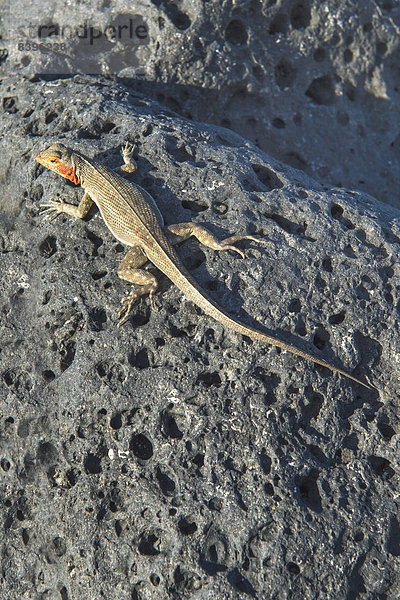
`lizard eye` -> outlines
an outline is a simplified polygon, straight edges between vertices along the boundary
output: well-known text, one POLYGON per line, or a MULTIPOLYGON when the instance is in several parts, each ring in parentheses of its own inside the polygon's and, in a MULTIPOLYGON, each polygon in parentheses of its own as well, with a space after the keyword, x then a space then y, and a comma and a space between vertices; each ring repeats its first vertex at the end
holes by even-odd
POLYGON ((57 159, 53 158, 54 159, 50 159, 50 162, 55 163, 57 159))

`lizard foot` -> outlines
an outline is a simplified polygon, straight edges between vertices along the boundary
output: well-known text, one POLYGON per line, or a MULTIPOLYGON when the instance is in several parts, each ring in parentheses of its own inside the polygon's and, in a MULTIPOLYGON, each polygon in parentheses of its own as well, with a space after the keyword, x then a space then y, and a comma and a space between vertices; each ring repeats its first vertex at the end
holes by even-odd
POLYGON ((129 173, 133 173, 136 169, 136 164, 132 156, 134 150, 136 146, 128 142, 127 141, 122 149, 122 153, 124 165, 120 167, 120 170, 129 173))
POLYGON ((122 149, 122 153, 124 157, 127 156, 131 156, 136 146, 135 144, 131 144, 131 143, 127 141, 122 149))
POLYGON ((148 290, 144 291, 139 289, 133 289, 130 294, 122 298, 121 303, 123 305, 118 315, 120 319, 118 324, 118 328, 122 326, 126 321, 132 309, 134 302, 141 296, 146 293, 149 293, 150 302, 152 310, 156 312, 158 310, 155 305, 154 300, 155 292, 153 291, 148 292, 148 290))
POLYGON ((237 235, 227 238, 220 242, 221 249, 226 250, 232 250, 236 252, 243 258, 245 258, 244 252, 239 249, 235 246, 233 244, 241 240, 250 240, 261 244, 266 245, 271 243, 271 241, 259 238, 249 235, 241 236, 237 235))
POLYGON ((121 303, 123 305, 121 309, 118 314, 119 320, 117 327, 119 328, 125 323, 128 318, 131 311, 134 303, 140 295, 137 290, 133 289, 130 294, 122 298, 121 303))
POLYGON ((53 212, 55 213, 49 219, 49 223, 54 219, 60 214, 64 213, 64 204, 65 204, 63 200, 57 201, 59 200, 51 200, 47 203, 39 205, 41 206, 39 207, 45 209, 39 212, 40 215, 48 215, 53 212))

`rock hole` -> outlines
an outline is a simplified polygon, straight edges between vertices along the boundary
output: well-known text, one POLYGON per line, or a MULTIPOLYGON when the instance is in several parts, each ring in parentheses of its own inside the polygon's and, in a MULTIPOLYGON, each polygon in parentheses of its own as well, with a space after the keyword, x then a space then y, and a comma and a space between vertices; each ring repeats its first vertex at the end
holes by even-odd
POLYGON ((22 538, 24 545, 27 545, 29 541, 30 537, 28 532, 25 528, 23 529, 22 530, 22 538))
POLYGON ((130 441, 130 449, 136 457, 142 460, 149 460, 153 455, 153 446, 150 440, 143 434, 139 433, 134 435, 130 441))
POLYGON ((134 326, 142 326, 148 323, 150 319, 151 311, 149 307, 148 307, 141 310, 136 310, 129 318, 131 322, 134 326))
POLYGON ((288 312, 295 313, 299 313, 301 310, 301 304, 299 299, 294 299, 289 303, 288 308, 288 312))
POLYGON ((149 123, 146 127, 144 131, 142 133, 143 137, 147 137, 152 134, 153 130, 153 126, 149 123))
POLYGON ((300 568, 298 564, 291 562, 290 561, 287 565, 287 569, 291 575, 298 575, 300 572, 300 568))
POLYGON ((103 326, 107 319, 106 313, 104 309, 100 308, 95 308, 89 311, 88 320, 88 326, 89 330, 94 331, 99 331, 103 330, 103 326))
POLYGON ((284 120, 278 117, 272 120, 272 126, 278 129, 284 129, 286 125, 284 120))
POLYGON ((288 16, 284 13, 277 13, 272 20, 269 26, 269 33, 272 35, 281 33, 285 34, 288 30, 288 16))
POLYGON ((99 474, 102 472, 101 459, 100 457, 92 453, 88 453, 85 458, 84 461, 84 467, 85 469, 88 474, 99 474))
POLYGON ((46 114, 45 121, 46 124, 50 124, 54 119, 58 117, 58 115, 56 112, 52 111, 46 114))
POLYGON ((333 204, 331 207, 330 211, 331 215, 334 219, 340 219, 343 214, 344 210, 341 206, 337 204, 333 204))
POLYGON ((381 41, 378 41, 376 45, 376 50, 378 54, 382 55, 386 53, 388 48, 386 43, 381 41))
POLYGON ((313 419, 315 420, 318 416, 323 404, 323 398, 321 394, 315 392, 311 397, 308 403, 304 407, 303 411, 303 415, 306 421, 309 422, 313 419))
POLYGON ((2 102, 3 110, 8 113, 13 114, 17 112, 18 111, 17 104, 16 105, 17 98, 15 97, 5 97, 2 102))
POLYGON ((196 532, 198 528, 196 522, 193 520, 189 518, 184 518, 184 517, 180 519, 178 523, 178 527, 181 533, 186 536, 191 535, 192 535, 196 532))
POLYGON ((400 555, 400 525, 396 517, 392 514, 390 521, 389 532, 387 542, 387 550, 392 556, 399 557, 400 555))
POLYGON ((115 430, 117 430, 121 428, 122 426, 122 417, 120 413, 115 414, 110 420, 110 426, 115 430))
POLYGON ((335 99, 335 94, 333 85, 332 80, 329 74, 328 74, 321 77, 315 78, 311 83, 305 93, 308 97, 318 105, 329 105, 333 103, 335 99))
POLYGON ((198 375, 197 382, 202 382, 207 387, 213 387, 213 386, 217 387, 217 388, 221 386, 221 379, 219 373, 215 371, 216 372, 206 372, 206 371, 198 375))
POLYGON ((101 129, 101 131, 104 133, 108 133, 117 126, 111 121, 106 121, 102 124, 101 129))
POLYGON ((128 359, 130 364, 135 367, 139 369, 145 369, 150 367, 150 360, 149 353, 147 349, 148 348, 143 348, 136 354, 131 354, 129 358, 128 359))
POLYGON ((10 463, 7 459, 3 458, 2 458, 0 462, 0 465, 3 471, 8 472, 10 468, 11 464, 10 463))
POLYGON ((60 557, 66 554, 67 548, 67 547, 66 543, 64 539, 58 536, 53 539, 52 544, 56 556, 60 557))
POLYGON ((164 411, 161 418, 162 424, 162 429, 164 434, 168 437, 175 439, 183 439, 183 434, 181 430, 180 430, 176 421, 172 414, 167 411, 164 411))
POLYGON ((315 332, 313 339, 313 344, 320 350, 324 349, 330 337, 328 332, 321 327, 315 332))
POLYGON ((122 526, 119 520, 116 520, 114 526, 117 537, 121 537, 120 536, 122 532, 122 526))
POLYGON ((154 545, 159 539, 156 535, 150 534, 146 536, 142 536, 140 543, 139 541, 138 549, 141 554, 147 556, 155 556, 160 553, 158 549, 156 549, 154 545))
POLYGON ((98 248, 103 244, 103 240, 102 239, 87 228, 84 230, 86 231, 86 235, 90 242, 93 244, 94 248, 92 252, 92 256, 97 256, 98 254, 98 248))
POLYGON ((350 63, 353 59, 353 54, 351 50, 350 49, 346 49, 343 55, 345 63, 350 63))
POLYGON ((327 258, 323 259, 322 264, 323 269, 327 272, 333 272, 332 261, 330 257, 325 257, 327 258))
POLYGON ((355 101, 357 98, 357 93, 356 89, 352 84, 348 83, 345 88, 345 93, 347 97, 351 102, 355 102, 355 101))
POLYGON ((396 432, 389 424, 383 423, 378 423, 377 425, 378 429, 383 437, 388 440, 390 440, 396 433, 396 432))
POLYGON ((281 227, 285 231, 292 234, 297 234, 302 232, 300 230, 299 232, 300 224, 290 221, 286 218, 278 214, 274 213, 265 213, 266 217, 271 219, 281 227))
POLYGON ((391 463, 386 459, 382 457, 371 455, 369 458, 370 465, 375 474, 384 478, 385 479, 390 479, 396 473, 390 465, 391 463))
POLYGON ((166 474, 161 471, 158 466, 156 473, 156 477, 159 484, 160 488, 164 495, 169 496, 173 494, 176 488, 175 482, 166 474))
POLYGON ((76 351, 76 343, 71 340, 64 344, 63 348, 61 352, 62 357, 60 363, 60 368, 62 372, 63 372, 70 367, 74 360, 76 351))
POLYGON ((101 362, 99 362, 95 367, 96 371, 100 378, 104 378, 107 374, 109 370, 109 366, 107 362, 103 361, 101 362))
POLYGON ((269 496, 273 496, 275 492, 273 486, 270 482, 266 482, 264 486, 265 493, 269 496))
POLYGON ((153 586, 157 587, 160 583, 160 578, 157 574, 153 573, 150 576, 150 580, 153 585, 153 586))
POLYGON ((108 271, 106 270, 100 270, 102 271, 97 271, 93 273, 91 273, 93 280, 97 281, 104 277, 108 274, 108 271))
POLYGON ((264 71, 261 65, 257 64, 252 67, 252 72, 254 76, 258 81, 262 81, 264 77, 264 71))
POLYGON ((203 453, 199 453, 195 455, 195 456, 192 460, 193 463, 199 468, 203 467, 204 465, 204 455, 203 453))
MULTIPOLYGON (((346 256, 353 259, 357 258, 357 255, 350 244, 348 244, 344 249, 343 251, 346 256)), ((359 285, 357 289, 359 290, 361 295, 364 293, 365 289, 363 285, 359 285)), ((366 297, 366 299, 369 299, 369 296, 367 292, 366 297)))
POLYGON ((230 44, 237 46, 241 46, 246 44, 248 39, 248 35, 246 26, 243 22, 237 19, 232 19, 228 24, 225 31, 225 38, 230 44))
POLYGON ((309 4, 305 2, 299 2, 293 6, 291 10, 290 17, 290 21, 292 26, 296 29, 303 29, 307 27, 310 23, 311 17, 311 12, 309 4))
POLYGON ((335 325, 342 323, 344 320, 346 315, 346 311, 342 311, 334 315, 331 315, 328 320, 330 324, 335 325))
POLYGON ((316 469, 311 469, 310 473, 306 476, 303 476, 296 478, 296 484, 298 488, 301 499, 315 512, 322 512, 322 506, 321 499, 317 483, 319 475, 319 471, 316 469))
POLYGON ((73 487, 77 482, 78 476, 78 475, 75 470, 76 469, 69 469, 66 473, 66 478, 68 485, 69 488, 73 487))
POLYGON ((39 247, 39 251, 42 256, 46 258, 49 258, 56 253, 57 250, 56 237, 52 236, 48 236, 40 243, 39 247))
POLYGON ((363 532, 361 531, 359 531, 355 533, 354 538, 355 542, 360 543, 364 538, 365 537, 363 532))
POLYGON ((16 376, 15 372, 11 370, 7 370, 9 371, 4 372, 2 378, 3 376, 3 380, 8 387, 11 387, 13 384, 15 380, 15 376, 16 376))
POLYGON ((207 204, 204 203, 200 201, 190 200, 184 200, 180 203, 184 209, 190 210, 193 212, 198 213, 207 210, 208 208, 207 204))
POLYGON ((256 164, 252 164, 252 168, 257 178, 267 189, 269 191, 282 188, 284 184, 282 182, 278 176, 273 170, 269 168, 264 165, 256 164))
POLYGON ((275 67, 275 80, 280 89, 283 90, 290 87, 294 84, 297 69, 293 67, 290 61, 284 58, 279 61, 275 67))

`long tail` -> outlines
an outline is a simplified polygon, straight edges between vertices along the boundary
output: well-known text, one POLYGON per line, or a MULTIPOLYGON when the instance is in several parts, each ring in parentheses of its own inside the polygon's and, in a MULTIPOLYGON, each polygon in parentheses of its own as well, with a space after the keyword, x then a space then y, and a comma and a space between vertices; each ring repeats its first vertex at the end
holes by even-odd
MULTIPOLYGON (((373 386, 353 376, 347 372, 329 363, 280 340, 276 338, 263 333, 255 328, 246 325, 228 315, 218 304, 213 301, 181 263, 179 259, 173 251, 174 257, 168 257, 169 261, 167 273, 169 278, 185 295, 205 312, 219 322, 241 334, 256 340, 273 345, 300 357, 327 368, 334 372, 336 372, 368 389, 373 389, 373 386)), ((165 272, 165 261, 162 266, 160 262, 156 257, 151 257, 150 260, 165 272)))

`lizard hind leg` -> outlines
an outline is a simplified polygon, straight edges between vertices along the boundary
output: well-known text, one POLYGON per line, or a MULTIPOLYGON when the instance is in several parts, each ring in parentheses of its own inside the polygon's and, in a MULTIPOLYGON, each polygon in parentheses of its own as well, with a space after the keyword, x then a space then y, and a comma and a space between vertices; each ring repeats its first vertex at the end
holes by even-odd
POLYGON ((131 292, 121 300, 122 307, 119 313, 119 319, 118 327, 125 323, 132 309, 134 303, 141 295, 149 294, 151 305, 154 310, 154 295, 158 287, 158 282, 155 276, 151 273, 141 268, 148 260, 142 250, 138 245, 130 248, 120 263, 118 269, 118 276, 123 279, 135 285, 131 292))
POLYGON ((244 240, 249 240, 264 244, 271 242, 249 235, 237 235, 231 236, 221 241, 218 241, 215 236, 204 227, 198 224, 187 222, 189 223, 184 223, 174 224, 167 227, 168 231, 178 236, 184 237, 186 239, 191 236, 196 237, 198 241, 205 246, 215 250, 232 250, 238 253, 244 259, 244 253, 238 248, 234 244, 239 241, 244 240))

